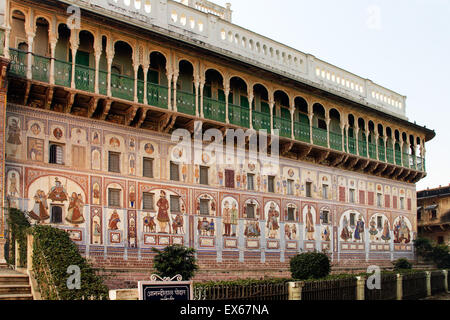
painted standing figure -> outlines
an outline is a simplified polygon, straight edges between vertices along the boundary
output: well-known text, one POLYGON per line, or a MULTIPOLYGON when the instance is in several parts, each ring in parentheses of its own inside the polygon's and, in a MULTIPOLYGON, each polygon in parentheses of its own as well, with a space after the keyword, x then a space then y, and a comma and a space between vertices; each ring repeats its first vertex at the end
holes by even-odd
POLYGON ((35 203, 32 210, 28 213, 33 219, 39 221, 37 222, 42 222, 50 218, 48 214, 48 209, 47 198, 45 192, 41 190, 38 190, 35 195, 34 197, 35 203))
POLYGON ((84 204, 82 200, 81 194, 78 195, 74 192, 71 197, 70 200, 68 209, 68 213, 66 217, 66 221, 75 225, 84 223, 85 221, 82 211, 84 204))
POLYGON ((160 227, 160 232, 163 233, 167 233, 167 225, 169 224, 170 220, 168 212, 169 208, 169 203, 167 199, 166 200, 166 195, 165 191, 161 191, 160 196, 160 198, 157 203, 157 207, 159 208, 157 216, 157 220, 158 220, 160 227))
POLYGON ((271 203, 270 208, 268 214, 267 228, 269 229, 269 238, 274 240, 279 229, 278 218, 280 215, 278 211, 277 211, 274 203, 271 203))
POLYGON ((346 216, 344 216, 343 221, 343 228, 341 232, 341 236, 342 240, 347 241, 352 238, 351 237, 348 227, 348 220, 346 216))
POLYGON ((306 217, 306 224, 307 240, 313 241, 314 240, 315 240, 314 232, 315 232, 314 224, 313 220, 313 216, 311 212, 311 208, 312 207, 308 206, 308 211, 306 217))
POLYGON ((359 216, 357 224, 355 230, 354 237, 355 241, 364 241, 364 229, 365 231, 364 225, 364 221, 363 221, 361 216, 359 216))
POLYGON ((383 230, 382 237, 381 237, 385 242, 386 240, 386 244, 391 238, 390 233, 388 220, 385 220, 383 230))
POLYGON ((110 218, 109 223, 109 230, 114 230, 112 231, 118 230, 118 224, 121 220, 120 221, 120 217, 116 210, 114 210, 114 211, 110 218))

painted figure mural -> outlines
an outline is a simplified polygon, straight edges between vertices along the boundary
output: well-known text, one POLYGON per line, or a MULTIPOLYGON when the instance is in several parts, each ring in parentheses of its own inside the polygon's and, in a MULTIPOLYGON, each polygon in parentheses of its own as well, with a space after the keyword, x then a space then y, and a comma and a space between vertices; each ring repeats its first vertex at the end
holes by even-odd
POLYGON ((168 233, 167 228, 167 227, 170 222, 169 213, 168 215, 169 207, 169 203, 167 199, 166 198, 166 192, 161 190, 160 194, 160 198, 157 203, 158 211, 157 219, 159 223, 160 227, 160 232, 163 233, 168 233))
POLYGON ((239 215, 238 209, 238 205, 237 200, 232 197, 226 197, 222 202, 222 213, 224 228, 224 236, 229 237, 236 237, 237 233, 237 227, 239 215))
POLYGON ((9 150, 11 151, 9 155, 13 157, 16 157, 18 149, 19 146, 22 145, 21 136, 21 128, 19 127, 19 123, 18 119, 14 118, 11 118, 10 121, 8 128, 8 135, 7 142, 9 145, 9 150))
POLYGON ((144 218, 143 220, 144 232, 149 233, 156 233, 156 227, 155 218, 153 217, 148 213, 144 218))
POLYGON ((286 223, 285 226, 285 234, 286 240, 298 240, 297 235, 298 237, 297 225, 295 224, 290 224, 286 223))
POLYGON ((260 227, 258 221, 246 221, 244 235, 249 238, 256 238, 260 237, 261 233, 260 227))
POLYGON ((393 231, 394 233, 394 243, 400 243, 407 244, 411 243, 411 229, 412 231, 411 225, 408 219, 407 219, 403 216, 399 216, 394 223, 393 231))
POLYGON ((55 202, 63 202, 68 200, 68 195, 65 189, 62 184, 57 177, 56 179, 55 177, 55 186, 52 187, 47 198, 55 202))
POLYGON ((375 243, 387 243, 391 240, 389 220, 385 215, 381 214, 376 214, 372 216, 369 224, 369 231, 370 242, 375 243))
POLYGON ((266 206, 266 210, 267 222, 266 226, 268 233, 268 238, 271 239, 278 239, 279 237, 279 231, 280 227, 279 223, 280 213, 279 206, 274 202, 269 202, 266 206))
POLYGON ((344 215, 343 219, 341 235, 340 235, 342 240, 344 241, 348 241, 352 239, 351 232, 350 234, 349 227, 349 223, 346 215, 345 217, 344 215))
POLYGON ((355 242, 356 241, 360 241, 364 242, 364 239, 365 225, 361 215, 359 215, 355 230, 354 235, 355 242))
POLYGON ((117 211, 118 210, 114 210, 109 220, 109 222, 108 227, 109 225, 109 230, 114 231, 119 230, 119 226, 118 225, 121 221, 120 217, 117 211))
POLYGON ((304 212, 305 232, 305 236, 306 236, 305 240, 312 241, 316 240, 315 239, 315 218, 316 212, 314 208, 309 205, 304 208, 304 212))
POLYGON ((65 220, 72 224, 77 225, 84 223, 85 221, 83 214, 84 202, 83 202, 81 194, 76 194, 78 193, 73 192, 69 202, 68 213, 65 220))
POLYGON ((46 193, 42 190, 38 190, 35 195, 34 198, 35 203, 32 209, 29 213, 30 217, 35 220, 41 223, 50 218, 48 214, 48 206, 46 193))
MULTIPOLYGON (((349 241, 358 242, 365 242, 365 230, 366 228, 364 219, 362 214, 354 211, 347 211, 342 215, 340 224, 341 228, 340 235, 341 240, 351 242, 349 241)), ((369 224, 369 235, 371 229, 370 222, 369 224)))

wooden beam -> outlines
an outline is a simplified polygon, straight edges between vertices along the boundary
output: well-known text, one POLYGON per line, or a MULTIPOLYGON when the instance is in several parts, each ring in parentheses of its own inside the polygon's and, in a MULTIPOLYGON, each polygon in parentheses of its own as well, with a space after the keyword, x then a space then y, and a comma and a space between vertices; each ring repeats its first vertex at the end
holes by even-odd
POLYGON ((103 112, 100 118, 102 120, 106 120, 106 119, 109 114, 110 109, 113 101, 108 99, 104 101, 104 107, 103 112))
POLYGON ((67 96, 66 105, 64 109, 64 113, 70 113, 75 99, 76 93, 74 92, 69 91, 67 96))
POLYGON ((48 110, 50 110, 53 98, 54 92, 54 88, 52 87, 48 87, 47 90, 45 105, 45 109, 48 110))
POLYGON ((89 102, 88 111, 88 115, 87 113, 88 118, 92 118, 97 108, 98 103, 99 99, 98 97, 92 97, 89 102))

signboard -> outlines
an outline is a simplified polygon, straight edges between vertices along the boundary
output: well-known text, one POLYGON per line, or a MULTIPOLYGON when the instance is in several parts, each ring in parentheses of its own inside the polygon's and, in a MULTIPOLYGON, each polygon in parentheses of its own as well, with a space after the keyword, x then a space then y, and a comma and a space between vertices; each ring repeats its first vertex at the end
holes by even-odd
POLYGON ((162 279, 166 281, 156 281, 156 278, 152 277, 152 281, 141 281, 138 283, 139 291, 139 300, 148 301, 188 301, 193 300, 193 281, 172 281, 168 279, 162 279))

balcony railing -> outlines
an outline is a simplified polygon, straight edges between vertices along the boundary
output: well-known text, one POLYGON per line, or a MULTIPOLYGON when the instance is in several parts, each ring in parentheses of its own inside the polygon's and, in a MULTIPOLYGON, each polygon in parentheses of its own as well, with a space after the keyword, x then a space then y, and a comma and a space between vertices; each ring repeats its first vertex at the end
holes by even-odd
POLYGON ((59 86, 69 87, 70 88, 71 87, 72 69, 72 64, 68 62, 57 60, 55 60, 55 84, 59 86))
POLYGON ((338 133, 335 133, 330 131, 330 147, 335 150, 342 151, 342 135, 338 133))
POLYGON ((251 112, 253 113, 253 126, 254 130, 258 131, 261 130, 266 130, 268 134, 269 133, 271 132, 271 118, 270 114, 265 113, 253 110, 255 111, 251 112))
POLYGON ((27 75, 27 54, 26 52, 15 49, 10 49, 10 55, 11 63, 9 72, 14 75, 22 77, 26 77, 27 75))
POLYGON ((145 87, 145 82, 141 80, 137 80, 137 91, 138 103, 144 104, 145 87))
POLYGON ((372 159, 376 160, 377 158, 376 144, 372 143, 369 143, 369 157, 372 159))
POLYGON ((100 70, 99 73, 99 93, 103 95, 107 95, 108 93, 108 85, 107 81, 108 77, 108 72, 100 70))
POLYGON ((203 105, 205 118, 215 121, 224 122, 226 122, 226 104, 225 102, 212 99, 205 97, 204 98, 203 105))
POLYGON ((313 132, 313 143, 316 145, 326 147, 328 146, 327 131, 327 130, 322 129, 314 127, 312 128, 313 132))
POLYGON ((32 76, 33 80, 49 83, 50 73, 50 58, 36 55, 33 55, 33 59, 32 76))
POLYGON ((396 150, 395 153, 395 164, 399 166, 402 166, 402 162, 401 155, 402 157, 400 150, 396 150))
POLYGON ((86 66, 79 65, 75 65, 75 85, 76 89, 93 93, 95 92, 95 69, 90 68, 86 66))
POLYGON ((239 106, 231 104, 229 104, 229 120, 231 124, 247 128, 251 127, 250 126, 250 113, 248 108, 246 108, 239 106))
POLYGON ((147 86, 147 94, 148 104, 154 106, 165 109, 168 109, 168 87, 167 87, 152 83, 148 83, 147 86))
POLYGON ((177 91, 177 108, 178 112, 179 112, 194 116, 196 115, 195 95, 191 93, 179 91, 177 91))
POLYGON ((367 157, 367 144, 365 140, 358 140, 358 145, 359 155, 362 157, 367 157))
POLYGON ((394 150, 392 148, 388 148, 387 151, 387 162, 391 164, 394 164, 394 150))
POLYGON ((301 141, 308 143, 310 143, 311 139, 310 138, 310 126, 306 124, 299 122, 294 122, 294 131, 295 139, 301 141))
POLYGON ((112 96, 121 99, 132 101, 134 100, 134 79, 123 75, 113 74, 111 74, 111 88, 112 96))
POLYGON ((380 161, 384 162, 386 157, 386 151, 384 145, 379 144, 378 147, 378 157, 379 161, 380 161))
POLYGON ((356 139, 352 137, 348 137, 348 141, 349 153, 356 155, 357 154, 356 143, 356 139))
POLYGON ((274 127, 274 129, 278 129, 279 131, 279 135, 283 137, 291 138, 292 136, 291 121, 283 118, 277 117, 273 117, 274 127))

